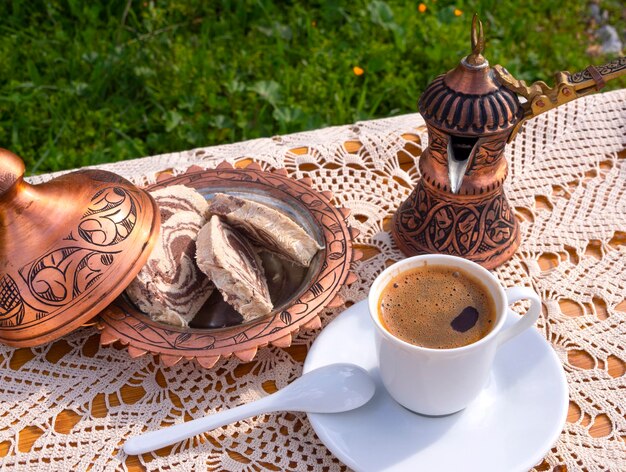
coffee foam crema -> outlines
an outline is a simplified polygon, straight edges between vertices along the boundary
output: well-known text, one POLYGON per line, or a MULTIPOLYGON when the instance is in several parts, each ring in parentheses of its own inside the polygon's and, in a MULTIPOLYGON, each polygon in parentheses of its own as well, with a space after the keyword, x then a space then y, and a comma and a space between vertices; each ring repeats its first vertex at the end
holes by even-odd
POLYGON ((430 265, 404 271, 392 279, 382 291, 379 301, 379 317, 385 329, 393 335, 408 343, 421 347, 445 349, 461 347, 476 342, 488 334, 496 323, 496 314, 495 303, 488 290, 482 282, 471 275, 455 267, 430 265))

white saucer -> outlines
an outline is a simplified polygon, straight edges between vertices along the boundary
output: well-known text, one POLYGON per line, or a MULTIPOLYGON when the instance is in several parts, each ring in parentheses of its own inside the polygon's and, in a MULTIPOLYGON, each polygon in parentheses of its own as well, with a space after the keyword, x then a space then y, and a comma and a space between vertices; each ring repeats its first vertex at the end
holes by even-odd
POLYGON ((309 420, 322 442, 345 464, 358 471, 508 471, 526 471, 539 463, 556 441, 565 423, 568 407, 568 389, 563 369, 553 349, 535 329, 528 330, 500 348, 490 380, 478 398, 463 411, 446 417, 426 417, 415 414, 398 405, 385 390, 379 375, 374 342, 374 329, 365 300, 346 310, 322 331, 311 348, 305 361, 304 372, 332 363, 347 362, 359 365, 369 371, 377 385, 376 395, 367 405, 352 411, 338 414, 308 414, 309 420))

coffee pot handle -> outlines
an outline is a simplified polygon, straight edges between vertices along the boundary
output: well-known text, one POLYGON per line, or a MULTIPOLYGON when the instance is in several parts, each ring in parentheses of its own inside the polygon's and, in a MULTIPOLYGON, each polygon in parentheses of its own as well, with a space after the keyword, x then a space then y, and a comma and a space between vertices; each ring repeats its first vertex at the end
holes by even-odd
POLYGON ((516 79, 502 65, 495 65, 493 69, 497 80, 505 87, 527 100, 523 105, 524 114, 522 118, 517 124, 509 137, 508 142, 512 140, 526 120, 558 106, 601 89, 608 81, 626 74, 626 57, 621 57, 601 66, 589 66, 585 70, 572 74, 566 71, 558 72, 555 76, 555 87, 549 87, 544 81, 537 81, 528 86, 525 81, 516 79))
POLYGON ((520 334, 529 328, 535 325, 541 312, 541 298, 532 290, 525 287, 513 287, 506 290, 506 295, 507 301, 509 305, 519 300, 528 299, 531 305, 529 309, 522 317, 516 316, 518 318, 515 323, 501 331, 498 335, 497 342, 499 346, 520 334))

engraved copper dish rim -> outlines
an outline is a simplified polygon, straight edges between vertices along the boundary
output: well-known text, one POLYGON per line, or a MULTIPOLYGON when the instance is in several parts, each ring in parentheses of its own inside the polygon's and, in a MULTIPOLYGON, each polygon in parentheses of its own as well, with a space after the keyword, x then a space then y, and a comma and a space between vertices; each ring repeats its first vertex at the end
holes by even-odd
POLYGON ((153 188, 179 184, 201 189, 211 188, 211 182, 231 181, 258 187, 270 187, 273 194, 294 198, 307 208, 321 229, 325 242, 320 269, 297 300, 279 312, 243 325, 217 329, 198 329, 186 330, 174 328, 151 320, 120 297, 101 313, 97 326, 101 331, 100 344, 107 345, 118 341, 127 346, 131 357, 138 357, 149 353, 158 354, 164 366, 173 366, 184 358, 190 360, 195 358, 202 367, 210 368, 222 357, 228 357, 233 354, 242 361, 247 362, 254 358, 259 348, 270 344, 280 347, 291 346, 293 336, 301 329, 317 329, 321 327, 320 313, 323 309, 341 306, 345 302, 338 293, 342 286, 356 282, 357 276, 350 272, 352 262, 362 257, 361 251, 352 248, 352 239, 358 235, 358 231, 348 226, 346 220, 350 212, 347 208, 336 208, 331 202, 333 195, 328 191, 318 192, 311 187, 312 181, 307 177, 298 180, 288 177, 286 169, 265 171, 255 162, 244 168, 236 168, 224 161, 214 169, 205 169, 195 166, 178 176, 161 174, 153 188))

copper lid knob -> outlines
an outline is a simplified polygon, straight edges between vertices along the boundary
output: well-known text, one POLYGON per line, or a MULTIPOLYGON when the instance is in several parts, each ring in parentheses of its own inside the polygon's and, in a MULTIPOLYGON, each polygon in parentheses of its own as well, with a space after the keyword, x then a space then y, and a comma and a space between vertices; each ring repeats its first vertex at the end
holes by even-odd
POLYGON ((64 175, 40 185, 31 185, 22 178, 25 170, 23 161, 13 153, 0 148, 0 342, 15 346, 35 346, 60 337, 73 330, 98 313, 122 292, 145 263, 158 236, 160 220, 157 204, 148 194, 114 173, 98 170, 83 170, 64 175))

